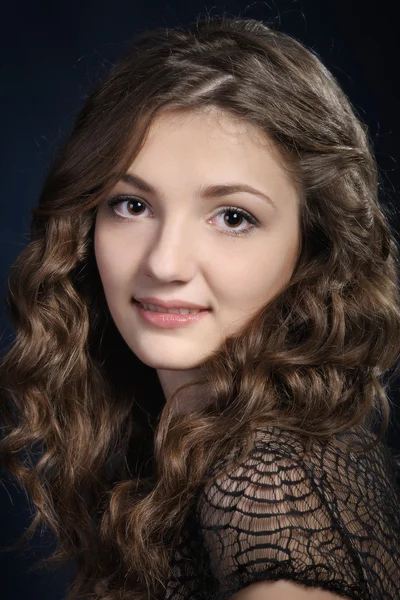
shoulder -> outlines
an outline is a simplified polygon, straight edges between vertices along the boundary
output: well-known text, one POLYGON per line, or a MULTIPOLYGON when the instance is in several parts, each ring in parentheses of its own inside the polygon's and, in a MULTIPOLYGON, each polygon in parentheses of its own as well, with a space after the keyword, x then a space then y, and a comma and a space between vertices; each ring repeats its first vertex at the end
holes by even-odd
POLYGON ((242 522, 255 518, 256 514, 266 517, 268 512, 274 514, 280 513, 281 521, 285 514, 291 514, 299 502, 306 503, 308 496, 317 492, 316 486, 322 477, 327 450, 319 445, 314 447, 312 454, 305 456, 305 445, 296 433, 275 427, 258 428, 251 453, 246 457, 232 461, 228 460, 219 461, 203 489, 198 503, 199 521, 205 530, 216 522, 223 523, 228 521, 232 527, 236 518, 242 522))
POLYGON ((242 459, 231 460, 231 456, 221 460, 215 465, 203 490, 203 497, 216 492, 233 492, 237 498, 239 492, 251 485, 264 488, 264 494, 272 493, 274 482, 280 490, 284 481, 299 484, 299 477, 304 479, 306 475, 312 484, 337 481, 338 485, 349 483, 350 478, 355 484, 360 481, 355 479, 360 475, 370 473, 371 469, 380 473, 383 480, 387 472, 387 457, 381 445, 367 453, 360 453, 352 448, 361 442, 372 441, 372 435, 365 431, 356 429, 338 434, 324 441, 315 440, 311 450, 307 452, 304 440, 298 433, 273 426, 257 429, 253 447, 249 455, 242 459))
POLYGON ((244 511, 247 506, 254 508, 254 503, 261 499, 265 508, 269 502, 283 502, 287 510, 297 510, 299 503, 303 505, 312 498, 314 508, 319 501, 324 505, 325 513, 329 512, 329 520, 334 517, 343 518, 343 509, 352 519, 351 507, 360 502, 390 514, 397 512, 399 521, 400 501, 393 458, 385 444, 381 442, 367 452, 359 452, 360 444, 373 441, 373 434, 359 427, 335 435, 323 441, 316 439, 311 450, 307 452, 304 439, 295 432, 272 426, 258 429, 251 453, 243 459, 220 461, 212 472, 202 491, 198 505, 200 521, 204 523, 208 508, 212 508, 216 519, 219 508, 222 512, 227 505, 231 511, 236 508, 244 511))
POLYGON ((264 494, 271 493, 271 485, 275 484, 281 488, 284 481, 299 484, 301 480, 308 479, 310 485, 315 487, 328 486, 341 488, 346 487, 363 494, 370 479, 375 478, 374 491, 383 493, 389 489, 391 494, 396 484, 395 462, 386 445, 381 442, 366 452, 360 452, 360 445, 373 441, 373 434, 360 427, 339 433, 324 440, 315 439, 311 450, 307 451, 304 438, 297 433, 274 426, 257 429, 254 445, 249 455, 241 460, 221 460, 211 472, 209 480, 204 488, 205 494, 215 490, 215 484, 220 491, 234 491, 236 495, 238 491, 249 485, 264 487, 264 494))
POLYGON ((307 586, 290 581, 282 579, 278 581, 262 581, 254 583, 242 588, 238 592, 231 596, 230 600, 278 600, 314 600, 350 600, 349 598, 335 592, 319 587, 307 586))
POLYGON ((219 466, 205 486, 197 506, 197 520, 213 573, 222 591, 236 592, 252 583, 269 580, 288 580, 353 597, 362 590, 364 574, 369 571, 370 584, 381 590, 383 571, 377 565, 384 564, 387 571, 399 576, 400 550, 400 505, 385 467, 385 457, 380 445, 364 453, 349 449, 349 444, 366 440, 367 433, 351 431, 314 444, 313 449, 307 452, 301 437, 293 432, 272 427, 258 430, 255 442, 249 456, 219 466))

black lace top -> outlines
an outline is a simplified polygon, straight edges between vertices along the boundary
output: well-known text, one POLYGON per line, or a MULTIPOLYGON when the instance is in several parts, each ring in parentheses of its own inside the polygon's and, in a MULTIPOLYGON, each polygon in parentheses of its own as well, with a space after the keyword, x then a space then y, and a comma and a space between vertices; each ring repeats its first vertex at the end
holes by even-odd
MULTIPOLYGON (((216 465, 210 475, 217 475, 202 489, 173 556, 165 600, 228 600, 234 593, 256 581, 286 579, 308 586, 315 586, 354 600, 400 600, 400 492, 396 474, 396 463, 385 442, 362 454, 344 451, 340 441, 360 439, 360 434, 353 431, 339 434, 326 443, 320 443, 308 454, 301 456, 304 447, 295 433, 271 427, 258 430, 251 457, 230 469, 229 462, 216 465)), ((373 439, 364 430, 363 439, 373 439)))

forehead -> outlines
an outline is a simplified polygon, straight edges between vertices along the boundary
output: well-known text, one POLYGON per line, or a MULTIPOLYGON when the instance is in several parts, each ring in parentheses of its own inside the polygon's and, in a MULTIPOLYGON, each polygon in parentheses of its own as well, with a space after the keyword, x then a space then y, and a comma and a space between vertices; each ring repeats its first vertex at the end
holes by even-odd
POLYGON ((186 178, 209 179, 208 183, 219 183, 223 180, 248 178, 261 183, 277 177, 282 180, 282 184, 293 186, 299 192, 297 184, 293 177, 294 171, 288 157, 284 156, 277 142, 273 140, 259 127, 225 111, 214 108, 192 110, 165 109, 155 117, 149 128, 143 145, 128 169, 148 180, 167 179, 178 177, 181 182, 186 178))
POLYGON ((207 107, 205 108, 192 110, 166 109, 162 110, 154 119, 149 129, 148 136, 149 141, 157 136, 164 134, 169 134, 173 131, 181 133, 188 129, 206 133, 209 138, 214 139, 223 139, 227 141, 235 142, 246 137, 251 139, 253 144, 269 148, 277 145, 258 127, 254 124, 216 107, 207 107))

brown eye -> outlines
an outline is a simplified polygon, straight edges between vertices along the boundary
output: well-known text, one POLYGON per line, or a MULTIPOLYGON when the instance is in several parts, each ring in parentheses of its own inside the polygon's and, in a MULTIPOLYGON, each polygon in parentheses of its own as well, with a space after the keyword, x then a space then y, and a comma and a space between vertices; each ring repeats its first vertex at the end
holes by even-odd
POLYGON ((127 206, 129 211, 133 211, 131 212, 136 215, 141 213, 145 207, 144 203, 141 201, 137 199, 131 199, 127 201, 127 206))
POLYGON ((241 224, 245 216, 236 211, 232 209, 232 210, 227 211, 224 218, 225 223, 231 226, 236 227, 241 224))
POLYGON ((244 236, 250 234, 254 229, 259 227, 259 223, 253 215, 238 207, 223 207, 216 216, 217 218, 223 215, 223 220, 225 227, 222 229, 223 233, 233 236, 244 236), (242 225, 248 225, 243 229, 242 225))
POLYGON ((128 209, 128 213, 133 216, 140 216, 147 207, 147 206, 142 199, 129 196, 118 196, 113 198, 108 201, 109 206, 111 207, 113 212, 117 218, 122 219, 128 220, 129 217, 121 215, 121 213, 117 212, 115 206, 125 203, 128 209))

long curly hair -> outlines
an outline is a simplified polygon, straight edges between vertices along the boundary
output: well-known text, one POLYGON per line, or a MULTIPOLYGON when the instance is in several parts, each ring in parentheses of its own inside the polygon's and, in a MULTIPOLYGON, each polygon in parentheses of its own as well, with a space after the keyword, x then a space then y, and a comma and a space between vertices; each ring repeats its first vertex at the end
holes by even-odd
POLYGON ((104 600, 163 598, 172 554, 194 500, 213 465, 226 456, 243 459, 251 449, 257 428, 273 424, 302 436, 309 451, 315 441, 355 427, 371 432, 380 420, 380 433, 359 451, 365 451, 381 440, 390 422, 391 408, 384 376, 400 356, 400 307, 398 281, 398 248, 389 223, 389 210, 378 202, 379 177, 368 134, 343 91, 315 53, 290 36, 277 31, 259 20, 224 16, 199 18, 185 27, 157 28, 137 33, 106 77, 86 98, 69 135, 53 160, 32 217, 30 241, 12 264, 6 305, 17 335, 0 364, 1 424, 0 458, 3 465, 29 493, 36 513, 20 544, 41 524, 49 527, 59 541, 53 555, 45 560, 48 564, 73 559, 78 571, 69 589, 68 600, 82 596, 104 600), (169 398, 165 399, 155 370, 142 363, 124 342, 110 315, 94 257, 94 223, 98 205, 125 173, 143 145, 152 122, 161 110, 199 111, 214 107, 259 127, 277 145, 301 192, 301 250, 290 283, 204 362, 201 380, 179 387, 177 394, 191 385, 205 385, 207 402, 186 414, 175 414, 169 398))

